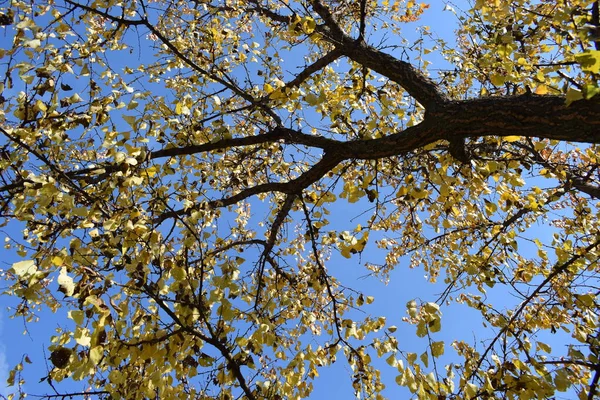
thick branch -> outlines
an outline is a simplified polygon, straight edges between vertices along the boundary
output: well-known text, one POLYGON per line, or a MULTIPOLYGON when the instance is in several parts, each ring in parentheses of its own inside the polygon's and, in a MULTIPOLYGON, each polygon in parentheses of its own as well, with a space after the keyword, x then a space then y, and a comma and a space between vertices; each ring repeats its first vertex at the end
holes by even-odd
MULTIPOLYGON (((256 194, 272 191, 295 193, 320 179, 333 166, 346 159, 376 159, 401 155, 440 140, 450 140, 455 138, 516 135, 567 141, 600 144, 600 102, 596 100, 578 101, 566 107, 564 96, 531 96, 495 97, 449 102, 436 110, 427 112, 423 122, 398 133, 383 138, 372 140, 344 142, 317 136, 308 135, 295 130, 279 127, 266 134, 249 137, 224 140, 200 145, 160 150, 150 153, 150 159, 192 154, 233 147, 269 143, 279 140, 289 144, 300 144, 325 150, 327 155, 309 171, 292 181, 281 183, 269 183, 246 189, 235 195, 216 202, 214 206, 230 205, 256 194)), ((65 173, 70 177, 80 177, 91 171, 82 170, 65 173)), ((0 191, 5 191, 12 188, 4 187, 0 191)), ((110 173, 110 167, 106 167, 106 173, 110 173)))
MULTIPOLYGON (((212 151, 223 150, 239 147, 271 143, 279 141, 289 144, 303 145, 308 147, 317 148, 330 152, 337 148, 341 142, 331 139, 319 136, 309 135, 296 130, 281 127, 277 127, 266 133, 248 137, 225 139, 196 145, 192 145, 180 147, 174 147, 153 151, 148 154, 147 160, 153 160, 165 158, 204 153, 212 151)), ((69 178, 82 179, 96 183, 105 179, 120 168, 120 164, 107 164, 103 165, 71 171, 65 173, 69 178), (104 170, 104 172, 98 174, 98 170, 104 170)), ((8 192, 22 187, 24 180, 0 187, 0 193, 4 192, 8 192)))
POLYGON ((333 36, 329 39, 340 39, 347 36, 340 27, 330 11, 320 0, 312 0, 311 4, 316 13, 322 18, 329 33, 329 34, 333 36))
POLYGON ((272 20, 277 22, 286 24, 290 22, 292 18, 291 16, 287 16, 279 14, 270 9, 261 6, 258 0, 249 0, 247 1, 255 6, 248 10, 256 12, 261 15, 265 16, 272 20))
POLYGON ((600 199, 600 187, 592 185, 588 183, 587 183, 581 179, 577 178, 573 180, 572 185, 573 187, 582 192, 588 194, 588 195, 597 199, 600 199))
POLYGON ((332 150, 341 143, 335 140, 317 136, 305 134, 299 131, 287 128, 277 127, 267 133, 246 137, 221 140, 204 144, 181 147, 176 147, 155 151, 150 154, 150 159, 156 159, 175 156, 195 154, 217 150, 222 150, 237 147, 269 143, 273 143, 279 140, 289 144, 297 144, 325 150, 332 150))
POLYGON ((600 101, 594 99, 577 101, 566 107, 564 96, 545 96, 526 95, 510 97, 490 97, 461 101, 454 101, 425 117, 436 124, 438 128, 445 130, 445 138, 450 138, 454 136, 471 137, 477 137, 493 135, 498 136, 507 136, 512 135, 542 138, 573 142, 600 143, 600 101))
POLYGON ((428 77, 409 63, 398 59, 367 44, 362 40, 356 41, 346 36, 338 39, 341 43, 338 47, 342 52, 346 56, 353 61, 360 64, 397 83, 401 86, 426 109, 433 109, 439 104, 445 103, 449 99, 445 93, 428 77))
MULTIPOLYGON (((365 43, 361 35, 357 40, 351 38, 343 32, 326 6, 320 0, 313 0, 311 4, 317 13, 325 22, 325 26, 318 29, 324 34, 324 38, 330 42, 346 56, 353 61, 382 75, 397 83, 401 86, 425 108, 431 108, 448 100, 447 95, 429 78, 409 63, 398 59, 365 43)), ((364 30, 363 23, 361 20, 361 30, 364 30)))
POLYGON ((495 97, 449 102, 434 111, 427 112, 424 121, 401 132, 379 139, 364 141, 347 142, 339 145, 337 149, 342 158, 367 159, 376 159, 400 155, 440 140, 451 140, 455 138, 471 138, 489 136, 509 136, 513 135, 574 142, 600 144, 600 101, 592 100, 575 102, 566 107, 564 96, 516 96, 512 97, 495 97))

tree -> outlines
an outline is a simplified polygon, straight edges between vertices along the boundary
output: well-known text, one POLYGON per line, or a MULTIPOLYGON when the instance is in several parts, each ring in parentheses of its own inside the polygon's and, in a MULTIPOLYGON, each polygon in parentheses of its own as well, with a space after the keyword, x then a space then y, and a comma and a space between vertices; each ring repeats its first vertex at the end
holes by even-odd
MULTIPOLYGON (((551 398, 558 391, 573 390, 582 400, 597 397, 600 377, 598 304, 600 104, 597 95, 600 57, 598 1, 478 1, 470 5, 445 7, 457 16, 456 46, 422 26, 415 41, 401 31, 420 19, 428 6, 414 1, 284 0, 94 0, 13 1, 1 10, 0 21, 13 45, 0 51, 3 75, 0 209, 4 226, 21 226, 23 236, 6 242, 23 259, 4 270, 5 294, 19 300, 13 314, 34 325, 39 310, 50 309, 66 319, 49 346, 49 396, 86 394, 51 391, 62 380, 82 381, 99 398, 300 398, 308 396, 319 371, 339 359, 349 364, 357 397, 380 398, 384 386, 404 385, 419 399, 551 398), (328 264, 339 254, 384 280, 404 260, 425 270, 432 282, 443 279, 446 289, 439 299, 407 299, 405 318, 429 344, 423 356, 403 347, 384 317, 356 312, 374 300, 358 288, 345 288, 328 264), (453 341, 439 340, 443 308, 459 302, 478 311, 491 336, 473 341, 469 332, 453 341), (365 212, 339 229, 327 220, 339 203, 349 203, 365 212), (561 330, 569 333, 568 351, 560 354, 544 341, 561 330), (382 382, 378 357, 397 370, 397 382, 382 382), (445 57, 448 69, 427 73, 428 57, 445 57), (514 299, 506 304, 492 303, 485 295, 493 288, 514 299), (385 251, 385 263, 368 263, 368 253, 385 251), (446 367, 438 363, 445 351, 456 355, 446 367)), ((9 381, 23 393, 22 362, 13 369, 9 381)))

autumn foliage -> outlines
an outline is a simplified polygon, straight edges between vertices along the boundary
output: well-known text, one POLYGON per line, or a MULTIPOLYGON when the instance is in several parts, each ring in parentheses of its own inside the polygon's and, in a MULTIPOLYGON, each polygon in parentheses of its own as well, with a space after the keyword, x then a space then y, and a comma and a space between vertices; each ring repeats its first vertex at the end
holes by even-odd
POLYGON ((342 363, 349 372, 345 380, 358 398, 382 399, 400 387, 417 399, 534 399, 561 396, 595 399, 600 378, 599 274, 600 124, 600 16, 598 2, 579 0, 478 1, 445 4, 444 18, 457 29, 454 37, 437 36, 435 27, 422 26, 440 2, 353 0, 16 0, 0 5, 3 47, 0 51, 0 224, 9 235, 5 248, 20 259, 1 270, 3 297, 12 303, 11 314, 33 331, 40 315, 53 311, 59 328, 47 341, 46 361, 30 348, 8 379, 16 398, 26 395, 25 370, 36 367, 45 371, 46 397, 190 399, 291 399, 308 397, 321 370, 342 363), (443 290, 437 298, 407 298, 397 305, 397 321, 376 314, 377 294, 365 292, 358 280, 347 286, 339 263, 386 282, 415 267, 443 290), (444 336, 446 309, 469 306, 481 320, 458 337, 444 336), (426 342, 424 350, 404 346, 398 324, 412 324, 412 334, 426 342), (552 338, 561 336, 561 347, 552 347, 552 338), (354 213, 340 215, 340 205, 354 213))

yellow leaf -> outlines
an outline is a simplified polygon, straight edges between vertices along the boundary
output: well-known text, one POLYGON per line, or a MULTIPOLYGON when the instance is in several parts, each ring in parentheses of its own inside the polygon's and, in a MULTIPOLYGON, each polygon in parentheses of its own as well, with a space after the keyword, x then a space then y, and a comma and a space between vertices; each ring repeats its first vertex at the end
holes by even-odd
POLYGON ((507 136, 502 139, 507 142, 515 142, 521 139, 521 137, 519 136, 507 136))
POLYGON ((273 86, 267 83, 265 83, 263 87, 263 90, 268 94, 272 93, 274 90, 273 86))
POLYGON ((77 343, 82 346, 88 347, 90 345, 91 341, 91 336, 89 335, 89 331, 87 328, 77 327, 74 334, 74 338, 77 343))
POLYGON ((37 270, 37 266, 35 264, 33 260, 27 260, 25 261, 17 262, 12 265, 13 270, 16 275, 21 278, 25 278, 29 276, 34 274, 37 270))
POLYGON ((101 346, 96 346, 90 350, 89 355, 90 360, 94 365, 98 365, 99 363, 102 359, 104 352, 104 348, 101 346))
POLYGON ((71 105, 72 104, 78 103, 83 101, 83 100, 79 94, 76 93, 69 97, 68 101, 71 105))
POLYGON ((437 342, 433 342, 431 346, 431 349, 433 357, 438 357, 444 354, 444 343, 443 341, 439 341, 437 342))
POLYGON ((426 302, 423 307, 426 313, 431 314, 436 314, 440 313, 440 306, 437 304, 433 302, 426 302))
POLYGON ((584 98, 587 100, 593 97, 599 93, 600 89, 594 84, 585 84, 583 88, 584 98))
POLYGON ((545 82, 545 76, 543 72, 542 71, 538 71, 536 74, 535 78, 540 82, 545 82))
POLYGON ((544 95, 548 93, 548 88, 547 86, 542 84, 542 85, 537 86, 534 91, 535 94, 540 95, 544 95))
POLYGON ((499 86, 503 85, 506 79, 505 76, 497 74, 495 74, 490 77, 490 79, 491 83, 496 86, 499 86))
POLYGON ((83 323, 84 315, 84 311, 80 310, 72 310, 68 312, 68 317, 74 321, 77 325, 81 325, 83 323))
POLYGON ((184 280, 186 276, 185 271, 183 268, 179 267, 174 267, 172 271, 171 270, 171 275, 176 281, 180 281, 184 280))
POLYGON ((302 21, 302 25, 303 27, 304 33, 309 34, 310 34, 314 31, 316 27, 316 23, 314 19, 309 17, 305 17, 302 21))
POLYGON ((114 220, 110 219, 109 219, 105 221, 104 220, 103 227, 106 231, 111 231, 115 230, 118 226, 118 222, 114 220))
POLYGON ((146 174, 150 177, 152 177, 156 175, 158 168, 156 166, 152 166, 145 169, 146 174))
POLYGON ((124 380, 124 378, 122 374, 119 370, 115 369, 114 369, 109 373, 108 377, 111 382, 115 384, 119 384, 123 382, 124 380))
POLYGON ((47 107, 45 103, 40 100, 37 100, 34 108, 40 111, 45 113, 47 111, 47 107))
POLYGON ((403 186, 401 186, 398 190, 396 194, 397 197, 401 197, 407 194, 408 192, 408 188, 403 186))
POLYGON ((62 266, 62 265, 64 261, 62 257, 57 255, 52 258, 52 264, 56 266, 62 266))
POLYGON ((361 294, 358 298, 356 303, 359 307, 363 305, 364 303, 364 296, 361 294))
POLYGON ((387 364, 393 367, 395 367, 397 365, 397 361, 394 354, 391 354, 386 360, 387 364))
POLYGON ((426 199, 429 194, 430 193, 426 190, 419 188, 413 188, 415 189, 411 192, 411 196, 415 199, 426 199))
POLYGON ((38 39, 32 39, 34 40, 25 41, 23 44, 24 47, 29 47, 35 49, 36 49, 41 46, 41 41, 38 39))
POLYGON ((554 379, 554 382, 557 390, 563 392, 567 391, 567 390, 571 385, 569 378, 565 369, 559 369, 554 379))
POLYGON ((270 98, 274 100, 284 100, 289 98, 289 97, 286 93, 285 89, 283 88, 281 88, 270 92, 270 98))
POLYGON ((177 102, 176 105, 175 110, 175 114, 177 115, 181 115, 183 110, 184 105, 180 102, 177 102))
POLYGON ((538 341, 536 345, 538 349, 547 353, 550 354, 552 351, 550 346, 546 344, 538 341))
POLYGON ((341 253, 341 255, 345 258, 351 258, 350 248, 346 247, 340 247, 341 253))
POLYGON ((320 104, 319 97, 312 93, 308 93, 305 97, 304 99, 309 105, 314 106, 320 104))
POLYGON ((600 51, 596 50, 589 50, 575 55, 575 61, 580 64, 582 70, 588 72, 596 73, 596 74, 600 72, 600 51))
POLYGON ((467 398, 472 398, 476 396, 477 392, 477 386, 471 383, 466 383, 465 387, 464 388, 465 396, 466 394, 467 398))
POLYGON ((62 266, 60 274, 57 281, 59 285, 60 289, 59 290, 65 294, 67 296, 72 296, 74 292, 75 287, 73 279, 67 275, 67 268, 62 266))
POLYGON ((546 148, 547 144, 546 143, 542 141, 539 141, 534 144, 534 148, 536 151, 540 151, 546 148))
POLYGON ((135 125, 136 121, 136 117, 134 116, 123 115, 122 117, 129 125, 133 127, 135 125))
POLYGON ((427 333, 427 328, 425 323, 424 321, 420 321, 417 326, 417 330, 416 332, 417 336, 421 338, 426 336, 428 332, 427 333))
POLYGON ((566 94, 566 104, 567 106, 571 104, 573 102, 580 100, 584 98, 582 92, 578 90, 571 88, 569 88, 566 94))

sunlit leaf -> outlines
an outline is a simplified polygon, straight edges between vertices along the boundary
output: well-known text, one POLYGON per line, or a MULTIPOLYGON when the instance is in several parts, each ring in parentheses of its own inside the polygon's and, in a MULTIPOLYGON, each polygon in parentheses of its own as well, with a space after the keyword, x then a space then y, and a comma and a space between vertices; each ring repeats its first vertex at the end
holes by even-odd
POLYGON ((59 285, 59 290, 67 296, 72 296, 74 292, 75 287, 74 282, 72 277, 68 276, 66 267, 62 267, 57 281, 59 285))
POLYGON ((12 265, 14 273, 21 278, 26 278, 32 275, 37 271, 37 267, 33 260, 27 260, 23 261, 17 262, 12 265))

